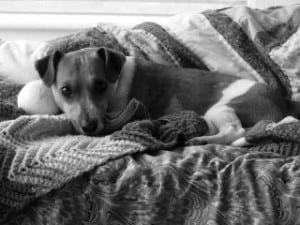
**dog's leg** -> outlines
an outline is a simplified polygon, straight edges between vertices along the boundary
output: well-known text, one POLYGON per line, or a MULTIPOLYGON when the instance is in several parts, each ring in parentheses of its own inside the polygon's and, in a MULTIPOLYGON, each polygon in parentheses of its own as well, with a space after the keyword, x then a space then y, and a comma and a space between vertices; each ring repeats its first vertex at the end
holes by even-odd
MULTIPOLYGON (((208 134, 206 136, 196 137, 188 140, 187 144, 190 145, 209 144, 207 143, 220 144, 231 144, 235 145, 235 141, 239 140, 243 137, 245 133, 245 129, 242 127, 241 122, 233 109, 225 105, 215 105, 209 110, 207 112, 204 116, 209 128, 208 134)), ((247 142, 240 143, 238 142, 239 146, 247 145, 247 142)))

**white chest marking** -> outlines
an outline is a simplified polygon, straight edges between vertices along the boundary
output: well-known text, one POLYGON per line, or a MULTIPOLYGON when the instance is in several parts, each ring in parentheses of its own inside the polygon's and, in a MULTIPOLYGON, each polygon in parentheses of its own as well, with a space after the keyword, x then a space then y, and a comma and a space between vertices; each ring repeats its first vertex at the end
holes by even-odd
POLYGON ((209 135, 215 134, 220 131, 220 128, 225 125, 229 125, 237 127, 236 130, 242 129, 241 124, 239 119, 235 113, 234 109, 226 105, 231 101, 231 100, 238 97, 246 94, 256 83, 256 82, 246 79, 242 79, 236 81, 230 85, 225 89, 224 89, 222 93, 223 95, 217 103, 210 107, 204 116, 209 127, 209 135))
POLYGON ((246 79, 242 79, 236 81, 230 85, 225 89, 222 92, 223 96, 221 98, 216 104, 225 104, 229 102, 233 99, 246 94, 256 83, 257 82, 250 80, 246 79))
POLYGON ((134 74, 135 66, 135 58, 133 57, 127 56, 120 75, 120 79, 116 82, 116 90, 119 96, 128 96, 134 74))

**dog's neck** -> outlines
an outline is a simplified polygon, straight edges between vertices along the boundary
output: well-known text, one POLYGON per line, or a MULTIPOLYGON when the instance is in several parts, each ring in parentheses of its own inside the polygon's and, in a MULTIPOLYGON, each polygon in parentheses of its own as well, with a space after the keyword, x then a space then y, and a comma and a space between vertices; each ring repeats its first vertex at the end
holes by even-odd
MULTIPOLYGON (((165 111, 169 101, 172 97, 176 91, 173 87, 174 87, 173 83, 175 79, 172 72, 170 72, 171 68, 161 64, 159 64, 142 59, 138 58, 135 58, 134 69, 130 71, 134 72, 130 74, 130 78, 127 78, 130 82, 129 90, 127 90, 128 98, 129 100, 134 98, 141 102, 147 109, 152 117, 155 118, 162 115, 160 114, 165 111), (158 110, 157 108, 161 108, 158 110)), ((124 76, 128 76, 128 74, 123 74, 124 76)))
POLYGON ((111 97, 110 99, 109 112, 108 112, 111 117, 116 117, 119 115, 129 102, 129 94, 133 77, 134 76, 135 64, 135 58, 131 56, 127 56, 121 71, 119 78, 115 84, 114 85, 114 93, 111 97))
POLYGON ((165 107, 168 103, 170 97, 176 90, 169 88, 174 86, 169 82, 172 82, 174 78, 173 74, 165 73, 166 67, 163 65, 150 62, 146 60, 141 59, 132 57, 126 57, 126 60, 124 64, 118 80, 115 84, 115 89, 114 94, 111 98, 108 112, 111 117, 117 117, 126 107, 130 100, 134 98, 143 103, 144 106, 148 109, 151 116, 156 117, 161 116, 155 112, 163 112, 163 109, 157 110, 157 107, 165 107))

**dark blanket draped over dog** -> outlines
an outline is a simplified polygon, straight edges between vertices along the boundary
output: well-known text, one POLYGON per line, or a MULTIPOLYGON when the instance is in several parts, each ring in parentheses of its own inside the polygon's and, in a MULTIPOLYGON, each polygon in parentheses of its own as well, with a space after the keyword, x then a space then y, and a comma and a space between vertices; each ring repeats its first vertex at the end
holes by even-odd
MULTIPOLYGON (((166 116, 157 120, 148 120, 146 112, 137 110, 139 120, 128 123, 123 129, 102 137, 88 137, 74 134, 71 122, 62 116, 28 116, 16 108, 16 95, 22 86, 0 81, 0 181, 0 224, 174 224, 300 224, 298 209, 300 205, 299 184, 300 122, 288 118, 277 124, 270 121, 262 121, 248 131, 246 137, 253 145, 247 148, 241 148, 219 145, 185 146, 185 141, 192 137, 203 135, 208 127, 201 116, 189 111, 166 116)), ((91 46, 105 46, 119 50, 128 55, 134 55, 162 63, 185 67, 193 67, 205 70, 219 70, 223 68, 225 73, 232 69, 239 72, 238 76, 246 77, 267 83, 288 98, 298 96, 298 77, 290 73, 298 68, 296 59, 298 30, 300 22, 300 8, 295 6, 284 8, 280 7, 262 11, 248 8, 232 8, 216 11, 209 11, 188 17, 189 22, 175 29, 176 22, 163 26, 152 23, 143 23, 132 29, 126 29, 106 24, 47 42, 49 52, 59 49, 65 52, 91 46), (218 41, 213 45, 194 46, 197 41, 209 41, 218 41), (206 48, 211 51, 215 50, 218 55, 206 55, 206 48), (223 55, 228 61, 213 60, 223 55), (204 34, 203 31, 212 32, 204 37, 196 35, 204 34)), ((133 114, 133 121, 137 114, 133 114)))

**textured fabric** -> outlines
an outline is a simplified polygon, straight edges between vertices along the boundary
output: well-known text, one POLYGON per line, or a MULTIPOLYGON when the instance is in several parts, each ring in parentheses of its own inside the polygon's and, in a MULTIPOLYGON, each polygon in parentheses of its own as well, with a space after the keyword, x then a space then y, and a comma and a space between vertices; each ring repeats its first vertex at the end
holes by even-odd
MULTIPOLYGON (((248 78, 262 82, 264 81, 261 76, 255 69, 251 67, 246 59, 242 58, 234 48, 228 42, 223 35, 227 33, 220 32, 216 29, 204 13, 200 13, 198 14, 185 14, 176 16, 170 19, 170 22, 165 25, 166 29, 170 33, 198 56, 210 70, 233 75, 244 78, 248 78)), ((224 23, 223 18, 226 20, 227 17, 219 16, 219 12, 213 11, 216 15, 216 19, 215 23, 218 24, 225 29, 229 35, 232 31, 230 29, 229 23, 224 23)), ((236 32, 237 36, 234 38, 239 41, 242 38, 237 35, 242 34, 236 32)))
POLYGON ((143 103, 134 98, 129 101, 129 102, 125 108, 116 117, 112 118, 108 116, 104 119, 104 128, 102 132, 100 133, 103 135, 112 133, 115 131, 119 130, 126 124, 133 121, 139 120, 146 119, 150 118, 149 113, 147 109, 143 103))
POLYGON ((158 24, 154 23, 146 22, 148 23, 142 23, 133 28, 136 29, 145 30, 146 33, 154 35, 165 47, 177 60, 179 63, 181 67, 194 68, 198 68, 204 70, 208 70, 208 69, 204 63, 191 51, 183 45, 172 36, 165 30, 160 26, 158 24))
POLYGON ((106 46, 106 47, 115 49, 122 52, 123 51, 122 47, 118 44, 117 40, 111 35, 105 31, 100 28, 87 28, 89 29, 84 29, 76 33, 68 35, 63 37, 59 37, 55 39, 47 41, 48 53, 48 54, 56 50, 58 50, 64 52, 64 53, 77 50, 82 48, 95 47, 106 46))
POLYGON ((206 123, 200 116, 192 112, 182 112, 159 120, 143 120, 125 125, 123 129, 114 133, 110 136, 100 137, 88 137, 81 135, 75 135, 71 122, 62 116, 23 116, 15 120, 4 122, 0 124, 0 150, 1 148, 0 161, 1 168, 0 179, 1 183, 0 190, 0 203, 6 205, 17 207, 23 206, 28 201, 61 186, 65 183, 85 172, 112 159, 121 157, 125 155, 148 150, 169 149, 179 146, 183 146, 185 141, 196 134, 204 134, 207 129, 206 123))
POLYGON ((259 48, 256 47, 254 42, 249 38, 240 26, 233 21, 230 17, 225 14, 218 12, 209 12, 204 14, 205 16, 218 32, 221 33, 224 38, 232 47, 236 51, 238 55, 246 61, 256 72, 261 75, 266 82, 275 89, 280 90, 282 94, 289 95, 289 93, 284 93, 290 90, 290 86, 282 87, 283 84, 289 85, 286 78, 283 74, 281 70, 277 71, 277 66, 271 61, 269 57, 261 52, 259 48))
POLYGON ((300 22, 300 8, 298 4, 284 7, 276 7, 265 10, 254 9, 247 7, 238 7, 207 11, 203 13, 178 15, 172 19, 169 23, 165 24, 165 28, 197 55, 210 70, 234 74, 238 76, 245 77, 266 83, 280 91, 287 97, 291 96, 298 100, 299 96, 299 65, 298 60, 299 56, 298 33, 300 22))
POLYGON ((252 137, 256 133, 270 142, 271 148, 254 148, 244 149, 218 145, 196 146, 184 147, 184 140, 204 133, 207 129, 206 125, 199 115, 187 111, 165 117, 155 121, 145 120, 129 123, 120 131, 108 136, 96 138, 72 135, 73 131, 70 122, 62 117, 22 117, 13 121, 3 122, 0 128, 1 146, 0 162, 1 168, 0 179, 0 223, 5 224, 119 224, 242 224, 298 224, 300 219, 296 211, 300 203, 298 193, 299 185, 298 178, 300 158, 297 151, 289 151, 300 138, 300 133, 286 135, 286 125, 290 131, 299 127, 299 122, 273 124, 266 130, 267 121, 252 131, 252 137), (273 152, 282 144, 286 144, 283 152, 273 152))
POLYGON ((0 80, 0 122, 6 120, 14 119, 23 114, 25 114, 26 113, 17 108, 17 95, 21 89, 23 85, 14 84, 10 82, 6 81, 0 80))

